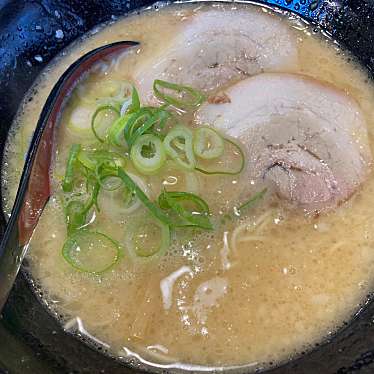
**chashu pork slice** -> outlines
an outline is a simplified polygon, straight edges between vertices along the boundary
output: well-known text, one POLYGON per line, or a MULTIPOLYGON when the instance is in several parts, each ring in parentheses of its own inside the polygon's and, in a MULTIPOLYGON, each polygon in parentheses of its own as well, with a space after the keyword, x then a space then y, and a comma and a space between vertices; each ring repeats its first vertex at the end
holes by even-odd
POLYGON ((265 71, 281 71, 294 68, 298 63, 298 57, 296 36, 288 25, 273 15, 266 14, 258 10, 213 10, 192 14, 188 19, 182 22, 178 33, 174 35, 165 35, 165 43, 155 52, 136 67, 135 80, 142 97, 151 98, 153 81, 159 79, 187 85, 207 92, 223 86, 232 81, 237 81, 265 71))
POLYGON ((365 179, 369 172, 372 158, 369 146, 365 119, 357 103, 349 96, 342 91, 313 79, 299 75, 276 73, 265 73, 243 80, 224 91, 231 102, 219 104, 204 104, 196 114, 197 123, 206 123, 231 136, 238 138, 246 146, 247 156, 246 172, 251 179, 261 178, 267 184, 273 186, 279 196, 302 208, 309 213, 318 213, 335 207, 341 202, 349 198, 365 179))

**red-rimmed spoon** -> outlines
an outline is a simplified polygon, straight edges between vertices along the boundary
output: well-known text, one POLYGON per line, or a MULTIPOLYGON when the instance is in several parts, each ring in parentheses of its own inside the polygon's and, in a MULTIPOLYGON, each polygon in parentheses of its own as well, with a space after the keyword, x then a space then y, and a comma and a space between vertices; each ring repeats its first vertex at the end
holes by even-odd
POLYGON ((23 259, 26 253, 31 236, 37 224, 43 210, 51 194, 50 173, 53 156, 53 147, 54 133, 62 107, 82 75, 88 71, 95 63, 108 56, 138 45, 140 43, 129 41, 122 41, 100 47, 89 52, 80 58, 67 69, 57 82, 49 95, 41 113, 26 159, 13 209, 0 245, 0 311, 4 305, 15 280, 23 259))

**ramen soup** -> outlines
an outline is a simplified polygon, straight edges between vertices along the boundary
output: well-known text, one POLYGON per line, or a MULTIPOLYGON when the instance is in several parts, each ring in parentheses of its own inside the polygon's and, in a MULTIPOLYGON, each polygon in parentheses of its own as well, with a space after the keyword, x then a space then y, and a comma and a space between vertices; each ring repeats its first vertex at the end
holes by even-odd
POLYGON ((66 52, 42 74, 18 118, 9 144, 3 179, 8 195, 5 203, 10 209, 29 138, 51 87, 71 62, 95 47, 119 40, 134 40, 140 44, 96 64, 78 84, 69 97, 60 117, 53 171, 53 194, 33 235, 27 260, 29 272, 43 290, 43 296, 66 330, 80 334, 104 347, 111 355, 142 360, 157 366, 190 368, 275 365, 289 359, 331 335, 358 310, 372 288, 374 277, 374 178, 371 172, 374 122, 373 104, 374 92, 366 76, 342 50, 301 21, 260 7, 228 4, 178 5, 157 10, 151 9, 97 29, 66 52))

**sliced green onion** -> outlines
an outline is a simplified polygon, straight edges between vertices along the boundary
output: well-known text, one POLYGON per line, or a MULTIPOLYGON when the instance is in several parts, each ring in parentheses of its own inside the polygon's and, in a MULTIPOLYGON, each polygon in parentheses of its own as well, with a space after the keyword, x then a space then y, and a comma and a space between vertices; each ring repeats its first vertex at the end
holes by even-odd
MULTIPOLYGON (((98 141, 102 143, 105 141, 105 137, 100 136, 98 132, 97 125, 98 127, 97 121, 98 123, 97 118, 100 114, 104 114, 105 117, 109 115, 105 113, 107 112, 111 112, 115 114, 118 118, 120 115, 120 113, 118 109, 111 105, 102 105, 97 108, 92 117, 91 122, 91 128, 94 135, 98 141)), ((110 123, 104 123, 108 121, 106 117, 104 121, 103 119, 99 124, 101 128, 101 132, 106 132, 109 127, 113 122, 116 119, 109 119, 110 123)))
POLYGON ((164 210, 168 210, 171 218, 173 227, 196 227, 209 230, 214 229, 209 218, 210 213, 208 204, 200 197, 194 194, 186 192, 173 192, 163 191, 160 195, 158 199, 159 206, 164 210))
POLYGON ((170 230, 169 226, 159 221, 142 217, 141 222, 135 222, 132 229, 129 232, 129 246, 128 244, 129 251, 135 258, 149 261, 161 257, 166 253, 170 246, 170 230))
MULTIPOLYGON (((201 163, 196 166, 195 170, 201 173, 208 175, 235 175, 239 174, 243 171, 245 164, 245 155, 243 151, 240 146, 233 141, 227 138, 223 138, 224 142, 229 145, 233 147, 235 154, 239 156, 240 159, 237 168, 233 168, 231 164, 227 169, 217 170, 217 162, 214 163, 214 167, 211 168, 203 167, 201 163)), ((225 149, 223 156, 221 156, 226 158, 222 162, 226 161, 227 153, 225 149)))
POLYGON ((129 116, 124 128, 124 136, 126 140, 128 146, 131 147, 131 143, 133 139, 133 135, 135 131, 143 126, 149 121, 152 116, 152 111, 147 108, 144 107, 140 109, 137 112, 133 113, 129 116))
POLYGON ((137 89, 133 85, 132 91, 131 104, 127 110, 127 113, 133 113, 139 111, 141 106, 139 96, 137 89))
MULTIPOLYGON (((98 198, 98 202, 101 208, 103 213, 109 218, 114 219, 114 221, 120 220, 139 209, 142 204, 135 192, 123 184, 122 179, 121 181, 122 185, 117 189, 110 191, 107 189, 101 189, 98 198)), ((148 188, 145 182, 139 177, 135 175, 128 173, 130 177, 144 193, 148 196, 149 192, 148 188)), ((118 178, 118 176, 112 178, 118 178)))
POLYGON ((131 149, 130 157, 136 169, 140 172, 144 174, 152 174, 159 170, 163 165, 166 159, 165 151, 162 143, 160 139, 154 135, 150 134, 146 134, 140 136, 135 143, 131 149))
POLYGON ((125 127, 131 116, 131 114, 127 114, 123 116, 116 119, 112 125, 108 130, 107 137, 110 143, 116 146, 120 147, 124 147, 127 145, 126 142, 124 135, 124 131, 125 127))
POLYGON ((125 171, 118 167, 116 174, 121 178, 128 189, 136 194, 139 199, 147 208, 152 214, 156 218, 167 225, 171 225, 172 223, 167 215, 155 204, 150 200, 144 192, 130 177, 125 171))
POLYGON ((65 214, 68 234, 70 234, 81 228, 86 225, 87 213, 87 209, 86 205, 82 202, 73 200, 68 203, 65 209, 65 214))
MULTIPOLYGON (((130 191, 126 188, 123 188, 121 192, 122 198, 121 204, 121 208, 123 208, 123 211, 127 213, 131 213, 139 207, 140 207, 140 201, 137 197, 134 191, 130 191)), ((134 177, 136 176, 132 175, 132 178, 135 179, 134 177)), ((137 182, 137 183, 139 187, 139 183, 137 182)))
POLYGON ((224 141, 222 137, 214 130, 210 128, 204 127, 203 128, 199 128, 195 131, 193 141, 193 147, 195 155, 203 159, 214 159, 219 157, 223 155, 224 151, 224 141))
POLYGON ((122 116, 126 115, 126 113, 130 107, 130 106, 132 102, 131 98, 129 98, 125 100, 122 104, 120 110, 120 114, 121 118, 122 116))
MULTIPOLYGON (((150 130, 152 130, 152 133, 156 135, 165 127, 166 121, 172 116, 168 111, 161 109, 151 111, 153 112, 148 118, 145 123, 141 125, 132 131, 130 136, 127 138, 127 142, 130 148, 134 144, 138 137, 144 134, 150 130), (157 124, 157 129, 156 127, 157 124)), ((144 108, 148 110, 148 108, 144 108)))
POLYGON ((159 201, 162 205, 162 208, 152 202, 132 179, 120 168, 117 169, 117 174, 123 181, 130 191, 134 191, 139 199, 147 208, 152 214, 156 218, 168 226, 181 227, 198 227, 206 229, 213 229, 208 216, 210 214, 208 206, 204 200, 193 194, 185 192, 162 192, 163 196, 159 197, 159 201), (179 219, 179 223, 175 221, 175 217, 171 217, 163 211, 165 210, 172 210, 179 219), (193 209, 184 208, 184 204, 190 204, 191 202, 193 206, 193 209))
POLYGON ((95 274, 99 274, 109 270, 116 264, 120 257, 120 246, 112 239, 106 235, 99 232, 93 232, 86 230, 80 230, 68 237, 63 246, 62 250, 62 254, 64 258, 71 266, 80 271, 95 274))
POLYGON ((87 225, 87 215, 91 208, 95 205, 99 212, 100 210, 97 201, 100 188, 100 184, 96 182, 92 185, 92 189, 90 197, 87 202, 85 202, 78 200, 71 200, 65 208, 65 218, 67 225, 68 235, 83 227, 87 225))
POLYGON ((264 189, 256 193, 248 200, 244 203, 239 206, 236 210, 239 216, 241 214, 243 210, 251 208, 258 200, 262 199, 267 191, 267 188, 264 188, 264 189))
POLYGON ((86 168, 93 172, 95 172, 98 166, 104 163, 112 165, 114 167, 118 166, 123 168, 127 160, 117 153, 109 151, 103 150, 97 150, 93 151, 85 150, 81 150, 78 154, 78 161, 86 168))
POLYGON ((173 83, 161 80, 155 80, 153 84, 153 88, 154 94, 158 99, 177 108, 184 109, 188 109, 195 108, 202 104, 206 97, 200 92, 188 86, 173 83), (164 91, 173 91, 174 94, 168 94, 164 91))
POLYGON ((122 182, 118 177, 114 177, 111 172, 107 173, 108 167, 105 163, 99 165, 96 169, 95 174, 97 180, 102 189, 106 191, 114 191, 118 189, 122 186, 122 182))
POLYGON ((128 145, 130 149, 138 137, 148 132, 156 133, 165 126, 166 122, 171 116, 171 114, 163 108, 147 107, 142 107, 136 111, 128 109, 125 115, 118 118, 108 130, 108 138, 110 143, 117 146, 124 146, 128 145))
POLYGON ((77 165, 77 161, 78 153, 80 152, 81 146, 78 144, 73 144, 70 149, 67 163, 65 175, 63 181, 62 187, 64 192, 71 192, 73 188, 74 178, 74 173, 77 165))
POLYGON ((243 211, 252 207, 261 199, 263 198, 267 191, 267 188, 264 188, 264 189, 256 193, 252 196, 245 202, 243 203, 238 207, 234 207, 234 213, 232 214, 226 213, 221 219, 221 223, 226 225, 227 221, 232 221, 234 217, 235 218, 240 217, 243 211))
POLYGON ((92 170, 88 169, 92 176, 94 176, 94 182, 99 184, 102 189, 109 191, 114 191, 122 186, 122 181, 118 177, 113 175, 117 167, 124 167, 126 161, 119 155, 111 152, 105 151, 96 151, 96 152, 101 152, 100 156, 96 158, 95 163, 96 161, 94 173, 92 173, 92 170))
POLYGON ((163 142, 166 153, 179 165, 188 170, 194 170, 196 163, 195 157, 193 151, 193 135, 191 130, 186 127, 182 126, 177 126, 170 131, 166 136, 163 142))
POLYGON ((173 144, 176 149, 180 151, 185 151, 186 147, 185 140, 178 137, 173 140, 173 144))
POLYGON ((89 208, 87 209, 89 209, 94 205, 95 205, 97 210, 100 211, 100 208, 98 204, 98 196, 101 186, 98 182, 94 183, 91 196, 91 199, 88 204, 89 208))

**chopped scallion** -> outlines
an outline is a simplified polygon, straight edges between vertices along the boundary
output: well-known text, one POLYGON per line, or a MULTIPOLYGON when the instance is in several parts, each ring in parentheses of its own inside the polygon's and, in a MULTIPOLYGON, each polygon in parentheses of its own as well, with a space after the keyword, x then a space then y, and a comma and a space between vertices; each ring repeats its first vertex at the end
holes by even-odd
POLYGON ((138 138, 140 136, 146 133, 151 130, 153 134, 159 135, 159 131, 163 129, 165 125, 167 120, 172 116, 168 111, 162 109, 158 109, 152 111, 150 115, 144 123, 136 128, 132 130, 131 135, 128 136, 127 141, 129 147, 133 147, 132 146, 138 138), (157 129, 156 127, 157 124, 157 129))
MULTIPOLYGON (((203 167, 200 163, 196 166, 195 170, 201 173, 208 175, 236 175, 240 174, 243 170, 245 165, 245 155, 243 151, 240 146, 233 141, 227 138, 223 138, 224 142, 233 148, 233 152, 237 156, 239 156, 239 164, 236 168, 231 166, 225 169, 219 170, 216 169, 216 164, 211 168, 203 167)), ((225 151, 223 156, 227 157, 225 151)))
POLYGON ((112 165, 114 167, 118 166, 120 167, 124 167, 126 163, 125 158, 118 154, 119 153, 103 150, 96 150, 92 151, 88 150, 81 150, 78 154, 78 159, 81 164, 86 168, 94 172, 95 172, 98 166, 104 163, 112 165))
POLYGON ((103 233, 97 232, 92 232, 88 230, 79 230, 68 237, 63 246, 62 250, 62 254, 64 258, 71 266, 80 271, 95 274, 99 274, 109 270, 111 268, 116 264, 120 257, 120 246, 112 239, 103 233))
POLYGON ((71 192, 73 188, 74 178, 74 173, 77 165, 77 161, 78 153, 80 152, 81 146, 78 144, 73 144, 70 149, 65 174, 63 181, 62 187, 64 192, 71 192))
POLYGON ((254 194, 250 199, 243 203, 236 209, 239 215, 245 210, 250 208, 259 200, 263 198, 267 191, 267 188, 264 188, 264 189, 254 194))
POLYGON ((107 137, 109 143, 118 147, 126 147, 126 141, 124 135, 124 130, 127 123, 131 115, 132 114, 127 114, 125 115, 120 117, 116 119, 112 125, 108 130, 107 137))
POLYGON ((163 142, 166 152, 176 163, 182 167, 187 170, 194 170, 196 162, 195 157, 193 151, 193 134, 191 130, 184 126, 177 126, 170 131, 166 136, 163 142))
POLYGON ((214 159, 219 157, 223 155, 224 151, 224 141, 222 137, 214 130, 210 128, 206 127, 202 127, 197 129, 194 134, 193 143, 193 147, 195 155, 203 159, 214 159))
POLYGON ((87 207, 83 202, 75 200, 71 200, 65 208, 65 213, 68 235, 83 227, 86 223, 87 211, 87 207))
POLYGON ((168 216, 164 213, 162 209, 161 209, 148 198, 144 192, 130 177, 125 171, 120 168, 117 168, 117 174, 122 180, 128 189, 136 194, 140 201, 144 204, 154 217, 158 219, 165 224, 170 226, 172 222, 170 220, 168 216))
POLYGON ((170 230, 169 226, 163 223, 158 220, 154 220, 152 216, 151 218, 146 217, 142 217, 141 222, 135 221, 131 228, 128 242, 129 242, 128 246, 130 254, 132 254, 134 258, 148 261, 162 257, 166 253, 170 246, 170 230))
POLYGON ((109 121, 108 120, 105 116, 109 116, 113 113, 118 117, 120 116, 120 113, 118 109, 111 105, 102 105, 97 108, 92 117, 91 122, 91 128, 94 135, 99 142, 103 143, 106 140, 99 134, 98 129, 98 117, 100 114, 104 116, 104 119, 101 120, 99 124, 101 126, 105 128, 100 130, 102 131, 100 132, 106 132, 109 127, 113 122, 116 119, 109 119, 109 121), (106 122, 110 122, 111 123, 104 123, 106 122), (109 112, 109 114, 106 113, 109 112))
POLYGON ((133 113, 139 111, 141 106, 140 101, 139 95, 137 90, 134 85, 132 89, 132 91, 131 104, 127 110, 127 113, 133 113))
POLYGON ((205 101, 205 97, 200 91, 196 90, 191 87, 177 84, 157 79, 153 84, 153 90, 156 97, 160 100, 177 108, 186 110, 187 109, 192 109, 196 108, 201 105, 205 101), (173 94, 168 94, 166 93, 168 90, 173 92, 173 94))
POLYGON ((175 192, 164 191, 159 195, 158 201, 161 208, 169 212, 173 227, 196 227, 208 230, 214 229, 209 218, 210 213, 208 205, 203 199, 196 195, 188 192, 175 192))
POLYGON ((160 139, 154 135, 150 134, 140 135, 131 149, 130 157, 135 167, 140 173, 145 174, 153 174, 161 168, 165 162, 166 158, 164 147, 160 139))

